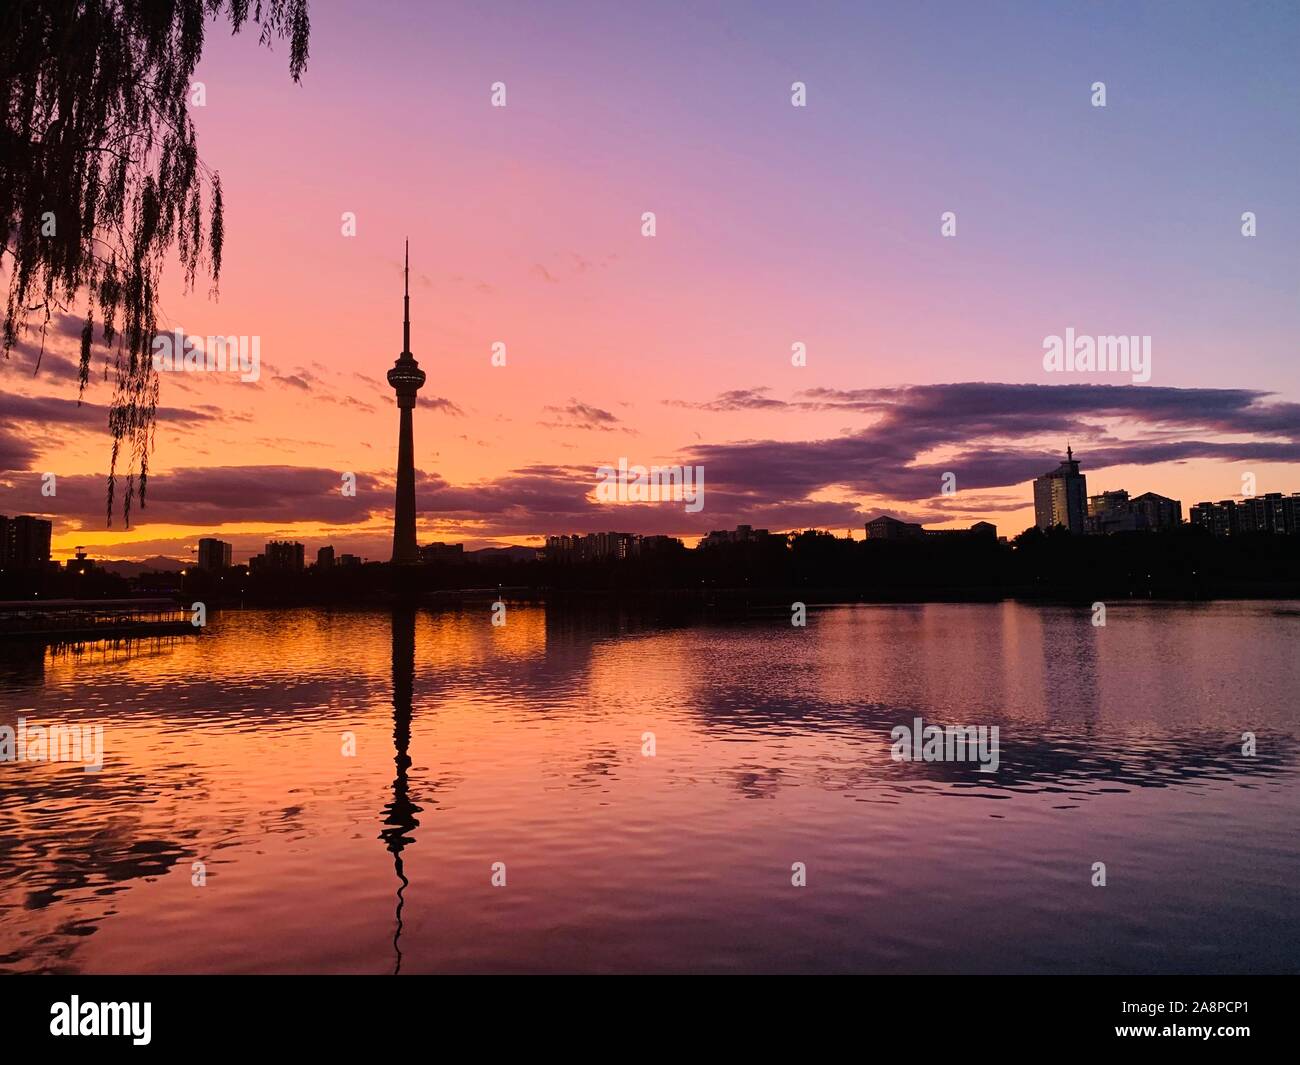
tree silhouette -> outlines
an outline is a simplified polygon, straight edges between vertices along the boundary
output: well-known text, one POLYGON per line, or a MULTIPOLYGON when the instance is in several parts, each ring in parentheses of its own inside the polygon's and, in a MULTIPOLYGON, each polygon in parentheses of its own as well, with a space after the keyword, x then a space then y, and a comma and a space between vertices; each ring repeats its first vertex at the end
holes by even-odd
POLYGON ((217 292, 224 238, 220 176, 200 161, 188 106, 208 18, 226 18, 236 34, 250 20, 260 28, 260 44, 288 37, 290 75, 299 81, 308 56, 308 0, 3 0, 0 12, 0 94, 4 120, 0 132, 0 210, 5 226, 0 268, 10 273, 2 339, 5 357, 41 311, 41 355, 52 311, 65 312, 85 299, 79 370, 79 399, 89 379, 93 329, 97 321, 106 350, 104 374, 112 367, 115 383, 109 413, 112 450, 107 488, 108 523, 112 523, 117 472, 123 449, 129 456, 121 513, 128 523, 135 498, 143 508, 158 397, 158 377, 149 352, 156 329, 156 302, 166 253, 176 247, 188 291, 202 267, 217 292), (203 186, 211 188, 205 215, 203 186))

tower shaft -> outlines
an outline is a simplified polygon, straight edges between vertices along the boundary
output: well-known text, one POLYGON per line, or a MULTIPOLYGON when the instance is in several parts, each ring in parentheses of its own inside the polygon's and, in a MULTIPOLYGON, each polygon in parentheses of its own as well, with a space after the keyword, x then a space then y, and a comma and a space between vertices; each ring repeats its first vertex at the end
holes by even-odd
POLYGON ((410 351, 409 290, 409 245, 408 241, 404 281, 403 349, 386 378, 394 389, 399 410, 399 437, 395 500, 392 562, 396 564, 413 564, 419 561, 416 533, 416 522, 413 417, 418 392, 427 378, 410 351))
POLYGON ((413 427, 413 405, 400 407, 400 418, 392 561, 403 565, 418 562, 418 553, 415 524, 416 520, 413 427))

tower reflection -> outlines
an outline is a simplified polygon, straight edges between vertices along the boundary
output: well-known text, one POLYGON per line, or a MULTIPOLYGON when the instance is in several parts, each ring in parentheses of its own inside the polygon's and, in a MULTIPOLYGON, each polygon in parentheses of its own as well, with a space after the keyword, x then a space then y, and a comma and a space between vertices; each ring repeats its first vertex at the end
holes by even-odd
POLYGON ((404 891, 410 884, 404 872, 402 852, 414 839, 413 832, 420 825, 416 815, 423 809, 414 804, 409 795, 408 771, 411 763, 409 748, 411 732, 415 647, 415 607, 399 604, 392 609, 392 676, 393 728, 395 775, 392 786, 392 799, 384 808, 384 828, 379 835, 393 857, 394 869, 399 885, 396 894, 395 925, 393 944, 395 959, 394 976, 400 973, 402 961, 400 942, 403 926, 404 891))

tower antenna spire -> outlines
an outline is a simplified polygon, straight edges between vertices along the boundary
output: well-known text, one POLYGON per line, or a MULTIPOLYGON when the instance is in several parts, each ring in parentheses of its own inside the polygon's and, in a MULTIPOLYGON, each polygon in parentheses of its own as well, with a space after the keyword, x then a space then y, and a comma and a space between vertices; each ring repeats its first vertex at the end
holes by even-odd
POLYGON ((404 279, 404 292, 403 353, 409 353, 410 349, 409 290, 409 240, 407 238, 405 248, 404 279))

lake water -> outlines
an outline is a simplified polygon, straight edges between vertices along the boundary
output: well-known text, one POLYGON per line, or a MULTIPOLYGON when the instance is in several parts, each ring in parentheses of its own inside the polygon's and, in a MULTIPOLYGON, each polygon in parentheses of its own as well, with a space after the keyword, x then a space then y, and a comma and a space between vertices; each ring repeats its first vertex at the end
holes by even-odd
POLYGON ((743 619, 664 622, 642 612, 510 605, 504 627, 492 627, 490 605, 413 612, 227 611, 214 615, 203 637, 77 654, 5 650, 0 658, 0 725, 102 724, 105 765, 96 773, 68 763, 0 762, 0 972, 848 971, 873 972, 1293 972, 1300 968, 1297 825, 1300 808, 1300 603, 1200 604, 1112 604, 1101 628, 1089 609, 1009 604, 826 607, 792 628, 788 610, 743 619), (926 724, 999 726, 1000 764, 993 774, 973 763, 893 761, 890 730, 920 717, 926 724), (1243 732, 1256 734, 1256 754, 1243 755, 1243 732), (1105 863, 1106 886, 1093 886, 1095 862, 1105 863))

